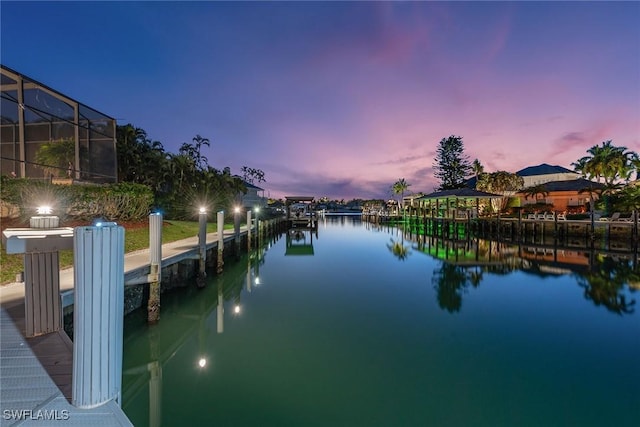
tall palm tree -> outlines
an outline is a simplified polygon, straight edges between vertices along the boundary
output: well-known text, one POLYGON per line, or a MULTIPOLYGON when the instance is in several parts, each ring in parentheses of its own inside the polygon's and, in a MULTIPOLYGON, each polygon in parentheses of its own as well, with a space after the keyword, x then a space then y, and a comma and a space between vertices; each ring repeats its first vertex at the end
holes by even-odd
POLYGON ((484 174, 484 168, 480 161, 476 158, 472 163, 471 167, 476 179, 476 184, 477 184, 479 177, 483 172, 484 174))
POLYGON ((408 188, 411 184, 408 184, 404 178, 401 178, 393 184, 392 189, 392 190, 395 194, 399 194, 401 195, 400 202, 401 208, 404 209, 404 203, 403 199, 404 193, 408 188))

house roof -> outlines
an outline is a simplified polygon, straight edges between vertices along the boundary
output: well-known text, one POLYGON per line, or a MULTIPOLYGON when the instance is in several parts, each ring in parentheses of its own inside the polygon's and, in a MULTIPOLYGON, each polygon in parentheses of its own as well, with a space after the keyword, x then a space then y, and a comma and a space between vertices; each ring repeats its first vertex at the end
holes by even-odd
POLYGON ((551 165, 544 163, 540 165, 528 167, 516 172, 517 175, 522 176, 529 176, 544 175, 562 173, 576 173, 573 171, 568 169, 561 166, 555 165, 551 165))
POLYGON ((604 184, 588 180, 583 178, 578 179, 548 182, 540 185, 540 186, 545 188, 548 192, 557 191, 577 191, 584 190, 590 188, 597 189, 601 189, 605 187, 604 184))
POLYGON ((248 182, 244 181, 245 186, 249 189, 250 188, 256 189, 256 190, 260 191, 264 191, 264 189, 252 184, 248 182))
POLYGON ((497 198, 502 197, 501 195, 489 193, 469 188, 457 188, 459 189, 445 190, 436 192, 428 194, 419 199, 434 199, 457 198, 497 198))

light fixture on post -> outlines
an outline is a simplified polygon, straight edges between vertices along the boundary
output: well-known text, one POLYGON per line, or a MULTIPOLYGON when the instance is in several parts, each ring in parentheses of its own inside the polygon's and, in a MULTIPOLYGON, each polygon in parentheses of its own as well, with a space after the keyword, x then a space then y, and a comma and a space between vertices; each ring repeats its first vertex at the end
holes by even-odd
POLYGON ((68 227, 59 228, 59 218, 53 214, 50 205, 42 205, 37 210, 37 215, 30 218, 30 228, 9 228, 3 231, 2 240, 7 254, 24 254, 25 311, 26 337, 32 337, 56 331, 62 329, 62 306, 60 294, 59 250, 73 249, 73 229, 68 227))
POLYGON ((30 217, 30 227, 42 229, 55 228, 59 227, 59 217, 51 214, 53 211, 50 205, 42 205, 38 207, 37 206, 36 211, 37 215, 30 217))

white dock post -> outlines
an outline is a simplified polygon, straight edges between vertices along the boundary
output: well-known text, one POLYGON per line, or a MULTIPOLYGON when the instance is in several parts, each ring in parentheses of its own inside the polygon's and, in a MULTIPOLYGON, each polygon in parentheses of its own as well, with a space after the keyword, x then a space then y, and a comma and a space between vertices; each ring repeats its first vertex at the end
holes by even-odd
POLYGON ((149 245, 150 251, 150 263, 149 286, 149 298, 147 307, 148 315, 148 323, 155 323, 159 321, 160 315, 160 296, 161 274, 162 244, 162 231, 163 217, 161 213, 153 213, 149 215, 150 241, 149 245))
POLYGON ((123 338, 124 282, 124 228, 113 223, 107 223, 100 225, 74 228, 74 272, 75 288, 73 364, 72 391, 72 404, 79 408, 89 408, 99 406, 114 398, 120 405, 122 374, 123 338))
POLYGON ((223 270, 223 264, 224 264, 223 260, 224 240, 224 211, 218 211, 217 214, 217 228, 218 240, 217 247, 218 245, 217 273, 221 273, 223 270))
POLYGON ((252 226, 252 216, 251 209, 247 209, 247 233, 248 249, 250 252, 251 248, 252 226))
POLYGON ((234 234, 235 252, 236 256, 239 256, 240 252, 240 207, 235 207, 234 210, 234 234))
POLYGON ((196 278, 197 285, 200 289, 206 285, 206 236, 207 214, 206 209, 200 207, 199 216, 199 231, 198 235, 199 255, 199 271, 197 279, 196 278))

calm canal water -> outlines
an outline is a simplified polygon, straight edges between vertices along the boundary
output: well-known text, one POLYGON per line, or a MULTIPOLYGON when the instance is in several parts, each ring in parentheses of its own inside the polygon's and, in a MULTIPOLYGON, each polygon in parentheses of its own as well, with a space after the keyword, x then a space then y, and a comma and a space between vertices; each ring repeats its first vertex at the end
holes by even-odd
POLYGON ((638 314, 640 275, 629 259, 595 256, 567 250, 550 253, 543 249, 510 247, 485 241, 456 244, 411 238, 396 229, 361 223, 358 218, 340 217, 322 220, 317 234, 277 238, 258 252, 226 264, 224 274, 211 278, 203 291, 192 288, 163 295, 161 322, 148 328, 142 310, 125 318, 123 394, 122 407, 135 426, 640 426, 640 318, 638 314))

